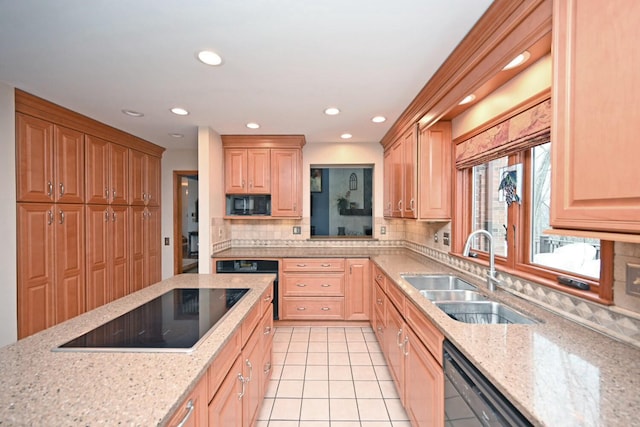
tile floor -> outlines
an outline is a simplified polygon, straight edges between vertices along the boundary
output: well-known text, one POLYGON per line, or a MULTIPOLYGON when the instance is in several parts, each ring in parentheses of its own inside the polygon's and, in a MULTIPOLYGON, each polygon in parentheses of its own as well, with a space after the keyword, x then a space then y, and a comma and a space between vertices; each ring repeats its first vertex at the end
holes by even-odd
POLYGON ((256 427, 411 427, 406 414, 402 406, 374 332, 370 327, 277 327, 274 335, 273 352, 273 374, 256 422, 256 427))

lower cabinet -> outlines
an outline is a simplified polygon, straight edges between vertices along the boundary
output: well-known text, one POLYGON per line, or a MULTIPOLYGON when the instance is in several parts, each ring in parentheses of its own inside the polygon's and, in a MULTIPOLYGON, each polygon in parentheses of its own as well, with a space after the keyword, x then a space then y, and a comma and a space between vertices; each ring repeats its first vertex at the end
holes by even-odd
POLYGON ((212 426, 241 426, 243 417, 243 403, 242 399, 245 392, 245 383, 242 374, 242 361, 240 356, 238 356, 226 377, 218 389, 213 399, 208 406, 208 423, 212 426))
POLYGON ((388 303, 387 311, 384 348, 386 352, 386 356, 389 370, 398 390, 403 405, 405 401, 403 382, 405 377, 404 372, 404 356, 403 356, 405 332, 404 331, 405 326, 403 318, 393 304, 388 303))
POLYGON ((206 398, 207 394, 207 386, 206 375, 198 384, 194 390, 190 394, 180 408, 174 415, 169 422, 168 425, 172 427, 204 427, 208 425, 208 410, 206 398))

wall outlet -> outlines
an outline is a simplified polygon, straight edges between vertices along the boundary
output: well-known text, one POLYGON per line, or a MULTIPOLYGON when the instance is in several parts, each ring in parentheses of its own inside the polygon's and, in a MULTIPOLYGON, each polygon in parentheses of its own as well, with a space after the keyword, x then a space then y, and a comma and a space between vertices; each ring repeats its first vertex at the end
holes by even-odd
POLYGON ((301 233, 301 227, 299 226, 293 226, 293 234, 296 235, 300 235, 301 233))
POLYGON ((386 226, 381 226, 380 230, 380 234, 383 235, 387 234, 386 233, 386 226))
POLYGON ((626 293, 633 296, 640 297, 640 265, 635 264, 627 263, 626 280, 626 293))
POLYGON ((434 242, 437 243, 438 243, 438 233, 436 232, 434 232, 434 242))
POLYGON ((165 246, 169 246, 170 244, 170 239, 169 237, 165 237, 164 240, 164 244, 165 246))
POLYGON ((450 234, 448 232, 444 232, 443 235, 443 243, 445 246, 449 246, 450 242, 449 241, 450 234))

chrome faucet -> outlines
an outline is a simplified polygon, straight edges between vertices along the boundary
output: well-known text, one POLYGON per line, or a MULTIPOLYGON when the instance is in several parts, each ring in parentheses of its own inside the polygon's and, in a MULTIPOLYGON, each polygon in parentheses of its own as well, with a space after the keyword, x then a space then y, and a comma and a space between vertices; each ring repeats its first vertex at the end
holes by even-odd
POLYGON ((493 237, 491 233, 486 230, 482 229, 478 229, 469 234, 463 252, 462 256, 469 256, 470 251, 471 247, 471 242, 473 238, 477 235, 481 234, 486 236, 488 240, 489 244, 489 271, 487 275, 487 287, 489 291, 496 291, 496 285, 499 281, 496 276, 495 265, 495 257, 493 241, 493 237))

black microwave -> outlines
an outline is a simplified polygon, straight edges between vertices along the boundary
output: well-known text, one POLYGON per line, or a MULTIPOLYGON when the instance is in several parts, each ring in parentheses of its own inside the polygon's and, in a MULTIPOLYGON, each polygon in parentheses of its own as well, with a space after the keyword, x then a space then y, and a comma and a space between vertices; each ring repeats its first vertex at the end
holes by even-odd
POLYGON ((271 196, 269 195, 246 196, 238 195, 227 195, 227 215, 271 215, 271 196))

